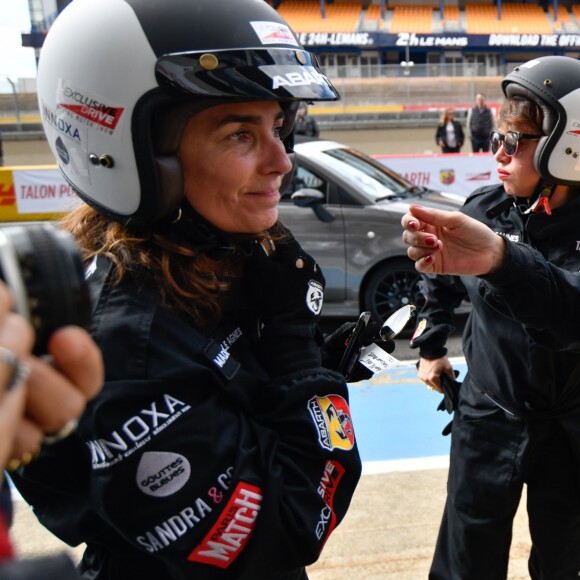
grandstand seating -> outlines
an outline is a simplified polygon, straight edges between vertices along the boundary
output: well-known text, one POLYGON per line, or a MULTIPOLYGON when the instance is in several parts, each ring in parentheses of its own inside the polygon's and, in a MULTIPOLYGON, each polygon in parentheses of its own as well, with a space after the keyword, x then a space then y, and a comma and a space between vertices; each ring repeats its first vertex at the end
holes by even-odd
POLYGON ((376 21, 379 28, 380 28, 384 25, 384 21, 381 15, 381 6, 376 4, 368 6, 368 7, 365 13, 365 21, 376 21))
POLYGON ((320 2, 312 0, 283 0, 277 9, 296 32, 355 32, 359 30, 380 30, 391 33, 410 32, 429 34, 442 31, 462 31, 468 34, 551 34, 555 32, 578 32, 580 17, 580 5, 573 5, 570 11, 563 5, 558 6, 558 20, 554 19, 553 5, 549 4, 547 13, 537 4, 520 2, 516 3, 503 2, 501 10, 501 19, 498 19, 498 6, 491 2, 466 3, 463 9, 456 4, 444 5, 443 20, 440 16, 440 4, 438 0, 425 0, 413 2, 398 0, 388 0, 385 4, 385 20, 381 16, 381 7, 378 0, 366 7, 360 0, 337 0, 325 4, 326 18, 322 18, 320 2))
POLYGON ((286 0, 279 6, 278 11, 294 30, 301 32, 355 32, 361 15, 361 2, 346 2, 326 4, 325 9, 326 18, 322 18, 319 3, 302 0, 286 0))
MULTIPOLYGON (((565 6, 559 5, 557 14, 558 16, 558 21, 565 23, 570 23, 571 19, 570 14, 565 6)), ((551 3, 549 6, 549 14, 554 21, 554 8, 551 3)))
POLYGON ((508 4, 503 3, 501 13, 501 21, 498 17, 497 7, 487 4, 467 4, 465 8, 466 24, 466 33, 471 34, 499 34, 522 33, 549 34, 553 33, 553 29, 547 16, 540 6, 520 3, 508 4))
POLYGON ((571 10, 572 13, 576 19, 580 22, 580 5, 572 5, 571 10))
POLYGON ((458 6, 454 6, 450 5, 451 6, 444 6, 444 20, 452 22, 459 22, 460 18, 460 10, 458 6))
POLYGON ((558 15, 557 21, 555 18, 553 5, 549 5, 549 12, 550 16, 553 21, 553 27, 556 32, 564 32, 570 26, 572 22, 570 14, 567 9, 563 5, 558 7, 557 17, 558 15))
POLYGON ((428 34, 433 32, 433 8, 430 6, 416 6, 412 5, 408 6, 398 5, 393 7, 393 13, 390 28, 391 33, 405 32, 426 33, 428 34))

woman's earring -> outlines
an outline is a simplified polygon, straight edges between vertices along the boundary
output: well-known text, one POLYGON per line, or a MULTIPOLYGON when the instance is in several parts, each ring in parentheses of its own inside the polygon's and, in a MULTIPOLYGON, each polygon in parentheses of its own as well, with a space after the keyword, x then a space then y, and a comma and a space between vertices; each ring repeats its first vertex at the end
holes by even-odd
POLYGON ((171 223, 176 223, 180 221, 182 217, 182 210, 180 206, 178 209, 177 207, 177 214, 175 218, 171 223))

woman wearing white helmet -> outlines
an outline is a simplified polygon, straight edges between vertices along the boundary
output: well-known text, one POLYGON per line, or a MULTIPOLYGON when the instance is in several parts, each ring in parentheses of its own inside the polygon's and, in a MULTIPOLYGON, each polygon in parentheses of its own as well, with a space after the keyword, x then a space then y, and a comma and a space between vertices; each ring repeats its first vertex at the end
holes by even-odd
POLYGON ((14 479, 44 525, 70 545, 87 544, 80 568, 82 578, 100 579, 159 578, 302 579, 347 509, 361 471, 344 378, 322 367, 318 323, 325 281, 318 267, 277 220, 277 204, 284 177, 292 171, 292 123, 300 101, 337 100, 338 93, 275 10, 262 0, 74 0, 59 16, 48 35, 39 62, 38 91, 47 139, 65 176, 85 202, 63 222, 84 250, 94 299, 93 335, 102 349, 107 373, 104 388, 86 411, 74 436, 46 451, 14 479))
POLYGON ((507 575, 513 521, 525 484, 532 546, 529 561, 530 576, 536 580, 575 578, 580 574, 580 370, 579 248, 580 192, 579 154, 580 62, 572 58, 552 56, 527 62, 505 77, 502 86, 507 99, 501 107, 497 131, 491 133, 491 148, 498 165, 499 185, 479 189, 468 198, 461 212, 446 213, 415 207, 402 219, 409 257, 417 261, 417 269, 428 274, 457 274, 461 277, 425 275, 422 285, 427 301, 411 344, 420 350, 419 377, 430 387, 444 393, 446 385, 453 385, 453 370, 444 344, 453 327, 453 308, 468 295, 473 307, 464 331, 464 350, 468 371, 457 393, 448 388, 445 395, 455 411, 451 427, 451 452, 447 499, 429 579, 501 580, 507 575))

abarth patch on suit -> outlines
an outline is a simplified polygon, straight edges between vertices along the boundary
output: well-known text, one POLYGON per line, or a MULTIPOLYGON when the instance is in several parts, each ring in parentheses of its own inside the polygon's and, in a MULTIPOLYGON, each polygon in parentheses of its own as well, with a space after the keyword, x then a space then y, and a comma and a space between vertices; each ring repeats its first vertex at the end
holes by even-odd
POLYGON ((354 445, 355 439, 354 431, 349 407, 345 399, 338 395, 330 395, 323 397, 314 397, 308 401, 308 409, 312 417, 318 433, 319 442, 322 447, 329 450, 338 449, 347 451, 352 449, 354 445))

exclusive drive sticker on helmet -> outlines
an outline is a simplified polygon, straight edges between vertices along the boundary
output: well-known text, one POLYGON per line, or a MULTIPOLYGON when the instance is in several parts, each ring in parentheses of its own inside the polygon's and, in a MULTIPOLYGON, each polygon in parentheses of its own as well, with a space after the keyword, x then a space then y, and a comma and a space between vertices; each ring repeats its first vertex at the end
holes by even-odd
POLYGON ((298 47, 299 45, 289 27, 281 23, 265 21, 254 21, 249 23, 254 29, 259 39, 263 45, 280 44, 285 44, 298 47))
POLYGON ((58 108, 66 110, 73 119, 91 128, 120 139, 124 117, 125 108, 101 98, 73 85, 60 78, 58 83, 57 104, 58 108))

